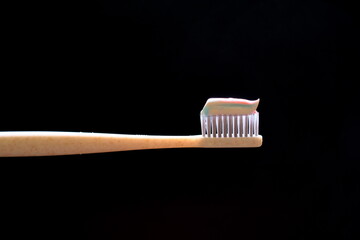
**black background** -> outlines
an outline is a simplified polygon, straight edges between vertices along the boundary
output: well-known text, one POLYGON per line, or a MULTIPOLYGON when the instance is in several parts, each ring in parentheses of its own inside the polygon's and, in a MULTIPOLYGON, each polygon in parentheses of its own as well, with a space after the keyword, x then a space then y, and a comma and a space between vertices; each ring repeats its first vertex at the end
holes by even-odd
POLYGON ((286 239, 358 239, 359 213, 359 158, 358 149, 359 119, 355 102, 357 95, 359 41, 355 6, 348 1, 139 1, 109 1, 98 5, 94 13, 80 17, 88 8, 81 5, 78 11, 69 6, 24 6, 21 12, 30 12, 29 17, 21 18, 5 35, 3 71, 1 131, 71 131, 137 134, 186 135, 200 134, 199 112, 209 97, 260 98, 260 131, 264 139, 263 147, 255 149, 175 149, 136 151, 62 157, 18 158, 1 158, 1 192, 4 228, 16 239, 20 235, 37 238, 116 239, 286 239), (34 16, 38 13, 47 13, 44 17, 34 16), (75 13, 75 18, 68 16, 68 12, 75 13), (53 12, 62 17, 54 19, 53 12))

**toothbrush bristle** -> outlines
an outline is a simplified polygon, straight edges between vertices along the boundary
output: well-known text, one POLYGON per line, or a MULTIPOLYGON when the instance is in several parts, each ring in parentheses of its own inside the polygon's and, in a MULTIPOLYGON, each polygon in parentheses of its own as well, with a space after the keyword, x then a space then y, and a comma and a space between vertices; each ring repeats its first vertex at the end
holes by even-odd
POLYGON ((226 138, 249 137, 254 137, 259 135, 259 114, 256 110, 254 113, 246 115, 206 115, 200 114, 201 122, 202 137, 226 138))

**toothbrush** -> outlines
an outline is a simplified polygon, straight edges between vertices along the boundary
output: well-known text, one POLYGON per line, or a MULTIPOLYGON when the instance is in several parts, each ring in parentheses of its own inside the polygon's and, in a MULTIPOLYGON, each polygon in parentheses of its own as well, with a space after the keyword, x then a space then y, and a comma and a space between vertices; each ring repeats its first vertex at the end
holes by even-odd
POLYGON ((202 135, 178 136, 135 135, 100 133, 29 131, 20 132, 0 132, 0 157, 52 156, 57 155, 66 155, 96 153, 148 149, 177 148, 237 148, 260 147, 262 144, 262 137, 259 133, 259 114, 256 110, 260 100, 251 101, 243 99, 229 98, 209 98, 200 113, 201 127, 202 135))

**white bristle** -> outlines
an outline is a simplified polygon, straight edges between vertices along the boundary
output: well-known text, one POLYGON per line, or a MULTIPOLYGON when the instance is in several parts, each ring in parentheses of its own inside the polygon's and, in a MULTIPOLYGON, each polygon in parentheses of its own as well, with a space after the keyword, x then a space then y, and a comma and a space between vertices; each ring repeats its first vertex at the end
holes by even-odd
POLYGON ((200 116, 201 120, 201 124, 202 136, 205 137, 225 138, 232 137, 254 137, 259 135, 259 113, 255 111, 255 113, 247 115, 216 115, 210 116, 202 115, 200 116))

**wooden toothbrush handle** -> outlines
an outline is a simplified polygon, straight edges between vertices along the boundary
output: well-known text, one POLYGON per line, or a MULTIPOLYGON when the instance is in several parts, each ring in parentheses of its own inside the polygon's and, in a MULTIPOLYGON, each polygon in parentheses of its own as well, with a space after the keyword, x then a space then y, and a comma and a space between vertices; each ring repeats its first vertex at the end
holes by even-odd
POLYGON ((200 147, 202 136, 156 136, 133 135, 117 134, 91 133, 65 132, 0 132, 0 157, 35 156, 42 156, 65 155, 107 152, 147 149, 168 148, 195 147, 200 147))

